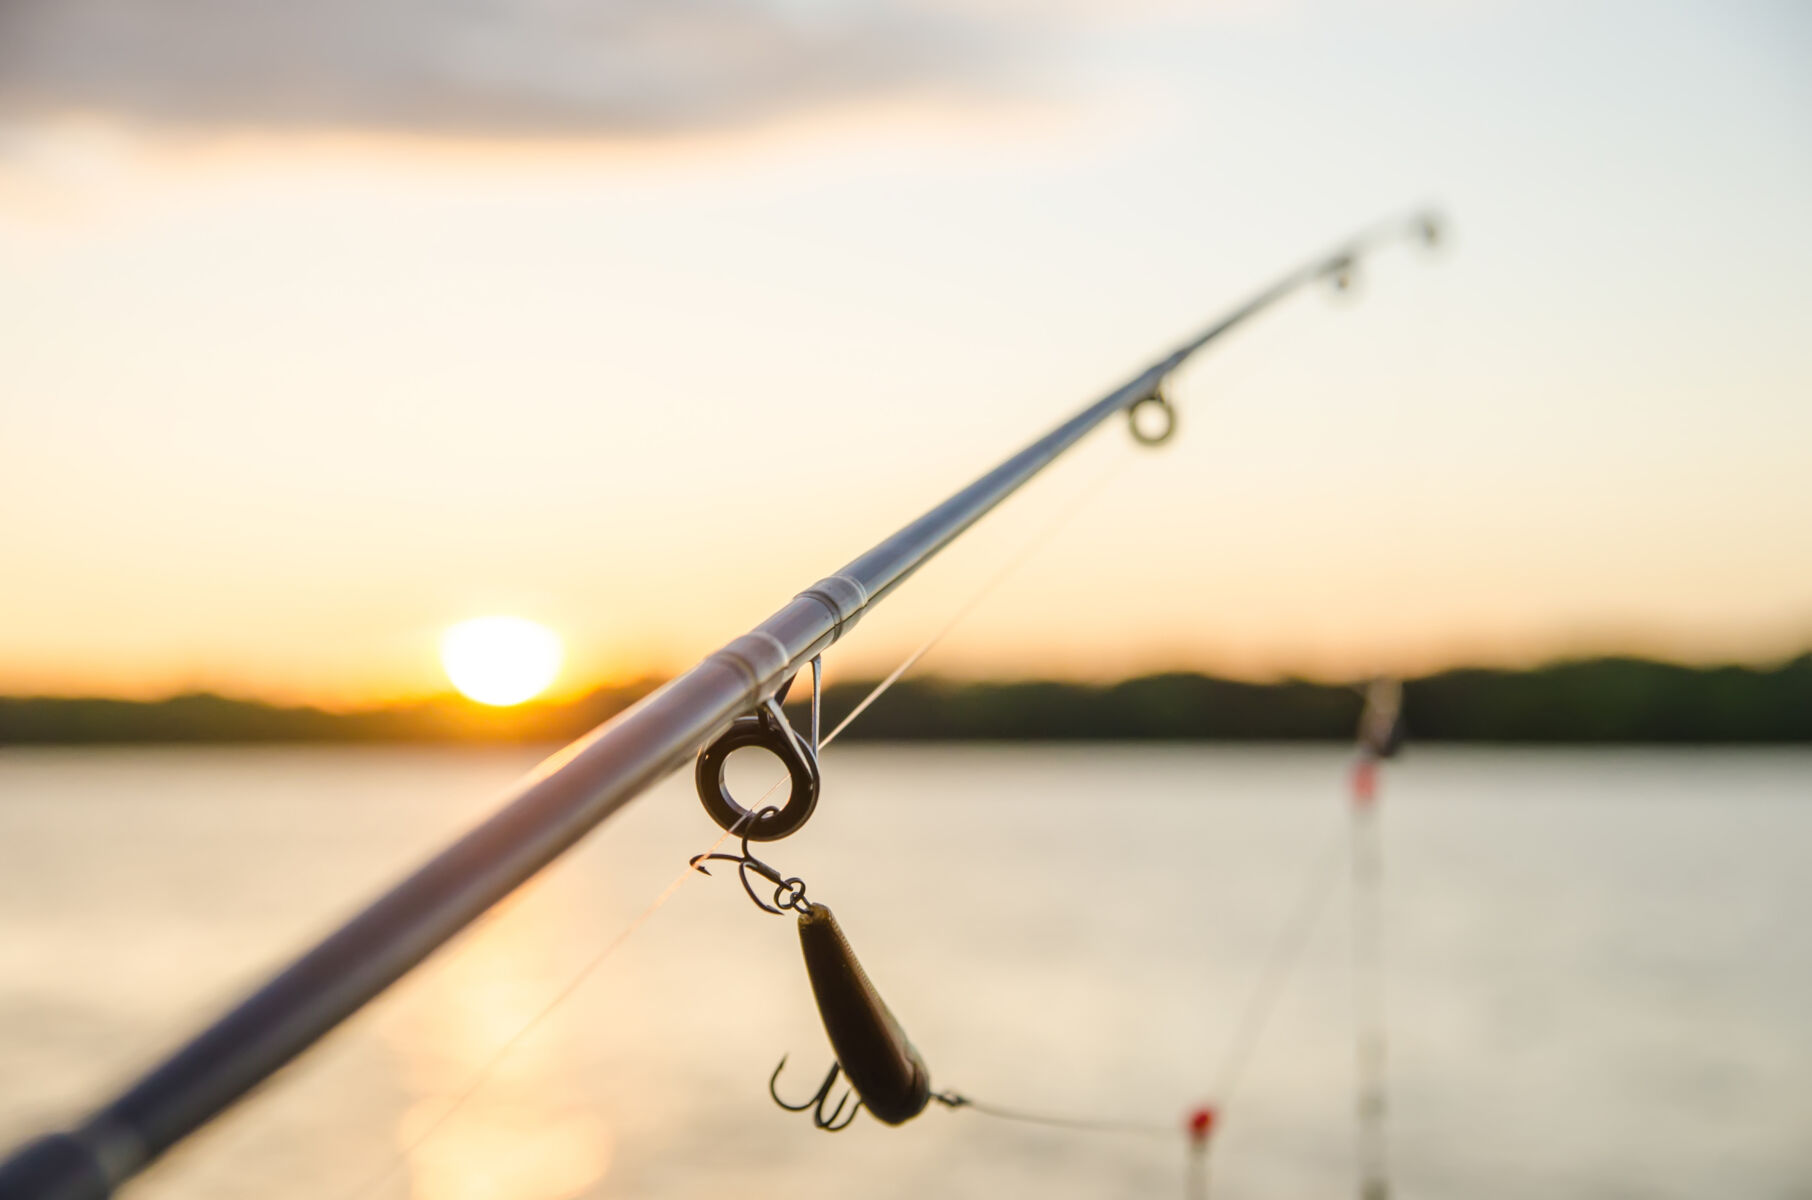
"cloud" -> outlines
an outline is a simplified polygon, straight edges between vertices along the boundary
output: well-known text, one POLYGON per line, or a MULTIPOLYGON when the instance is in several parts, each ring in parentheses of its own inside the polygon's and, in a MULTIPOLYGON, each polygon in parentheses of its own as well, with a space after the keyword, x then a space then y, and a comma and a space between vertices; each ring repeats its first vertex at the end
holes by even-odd
POLYGON ((456 134, 649 136, 758 123, 802 111, 926 91, 981 91, 1032 38, 1022 10, 910 0, 158 0, 0 0, 0 118, 23 120, 82 115, 187 131, 339 128, 456 134))

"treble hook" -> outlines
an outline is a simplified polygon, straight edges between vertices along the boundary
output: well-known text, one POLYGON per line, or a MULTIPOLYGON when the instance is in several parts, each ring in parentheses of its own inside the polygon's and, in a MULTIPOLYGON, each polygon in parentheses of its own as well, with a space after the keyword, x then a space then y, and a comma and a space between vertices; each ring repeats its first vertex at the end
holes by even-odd
MULTIPOLYGON (((800 878, 783 876, 777 869, 752 855, 749 845, 749 837, 746 832, 741 839, 742 854, 712 853, 697 855, 689 860, 690 865, 702 874, 711 874, 703 863, 713 860, 733 862, 738 866, 740 880, 751 900, 764 911, 774 915, 782 915, 787 908, 802 911, 807 904, 805 883, 800 878), (765 902, 751 884, 749 877, 751 870, 775 887, 773 903, 765 902)), ((776 813, 780 810, 771 806, 762 810, 746 823, 754 826, 769 814, 776 813)))
POLYGON ((848 1090, 826 1117, 825 1104, 840 1071, 839 1063, 834 1062, 817 1092, 812 1098, 799 1105, 790 1104, 779 1097, 776 1088, 777 1080, 788 1059, 784 1055, 770 1079, 769 1087, 770 1095, 777 1105, 789 1111, 800 1112, 812 1109, 815 1127, 830 1132, 837 1132, 847 1128, 862 1109, 864 1103, 858 1098, 845 1119, 837 1121, 854 1094, 848 1090))

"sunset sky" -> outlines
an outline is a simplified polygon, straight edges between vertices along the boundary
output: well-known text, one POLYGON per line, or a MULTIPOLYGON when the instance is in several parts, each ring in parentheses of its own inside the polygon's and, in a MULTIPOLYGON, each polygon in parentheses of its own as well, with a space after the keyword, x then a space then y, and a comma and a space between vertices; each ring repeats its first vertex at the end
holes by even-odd
POLYGON ((564 690, 687 666, 1282 271, 1374 218, 1432 201, 1452 218, 1441 254, 1395 249, 1370 264, 1351 298, 1306 294, 1195 363, 1177 381, 1181 432, 1163 451, 1138 450, 1113 426, 898 593, 829 659, 844 677, 884 672, 1105 470, 1112 481, 924 663, 944 675, 1108 677, 1161 668, 1330 676, 1607 651, 1764 660, 1812 647, 1812 12, 1799 3, 1269 3, 626 0, 602 5, 334 1, 317 5, 23 0, 0 18, 0 693, 155 695, 194 688, 346 706, 445 690, 434 646, 449 624, 490 612, 537 619, 568 641, 564 690))

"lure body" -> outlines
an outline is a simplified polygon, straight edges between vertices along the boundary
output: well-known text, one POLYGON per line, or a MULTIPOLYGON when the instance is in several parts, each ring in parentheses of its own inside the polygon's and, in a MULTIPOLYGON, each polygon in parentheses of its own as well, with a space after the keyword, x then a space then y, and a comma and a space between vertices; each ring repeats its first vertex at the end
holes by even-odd
POLYGON ((930 1076, 926 1064, 867 976, 828 906, 811 902, 799 913, 798 928, 805 964, 824 1027, 845 1076, 865 1106, 877 1118, 888 1124, 901 1124, 922 1112, 931 1098, 930 1076))

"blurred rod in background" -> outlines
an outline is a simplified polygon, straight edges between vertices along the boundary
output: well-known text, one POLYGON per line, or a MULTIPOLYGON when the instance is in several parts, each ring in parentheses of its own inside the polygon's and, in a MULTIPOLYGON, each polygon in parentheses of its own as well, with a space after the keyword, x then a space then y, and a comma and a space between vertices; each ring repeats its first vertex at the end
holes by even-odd
POLYGON ((1088 433, 1117 413, 1127 412, 1134 437, 1145 444, 1166 441, 1176 416, 1160 389, 1167 376, 1203 347, 1298 289, 1322 279, 1344 289, 1360 257, 1402 236, 1436 242, 1440 227, 1431 213, 1374 227, 1290 273, 1112 392, 1075 415, 841 569, 809 588, 760 625, 538 766, 502 809, 417 870, 77 1126, 24 1144, 0 1168, 0 1200, 100 1200, 292 1060, 612 814, 715 740, 736 719, 765 705, 815 656, 846 633, 865 611, 1088 433), (1155 408, 1164 422, 1156 429, 1140 424, 1138 411, 1155 408))

